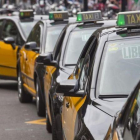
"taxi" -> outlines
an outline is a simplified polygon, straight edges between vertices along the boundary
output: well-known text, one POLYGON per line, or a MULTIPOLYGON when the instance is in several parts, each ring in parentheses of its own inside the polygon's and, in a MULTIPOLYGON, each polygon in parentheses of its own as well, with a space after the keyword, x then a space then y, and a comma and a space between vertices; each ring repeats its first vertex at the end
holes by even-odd
POLYGON ((56 85, 57 86, 56 91, 59 101, 56 103, 59 108, 55 115, 55 130, 60 133, 61 131, 62 139, 71 140, 77 139, 92 140, 103 140, 108 132, 114 116, 116 112, 120 111, 128 97, 128 95, 132 92, 139 80, 140 74, 139 70, 140 64, 140 27, 140 10, 135 12, 126 12, 118 14, 117 23, 116 27, 102 28, 98 29, 92 34, 88 41, 89 48, 84 52, 78 62, 74 72, 70 79, 63 81, 56 85), (62 125, 60 127, 60 120, 62 125), (59 124, 59 126, 56 125, 59 124))
POLYGON ((50 12, 49 15, 49 20, 44 20, 38 21, 34 27, 29 35, 25 44, 19 52, 20 56, 18 63, 18 94, 19 100, 21 103, 26 102, 31 102, 34 96, 36 98, 37 112, 38 116, 44 116, 45 114, 45 107, 44 98, 40 92, 40 86, 38 82, 40 77, 44 73, 43 69, 42 62, 38 63, 38 66, 36 66, 36 61, 39 60, 43 59, 43 55, 45 58, 46 54, 50 54, 53 50, 56 42, 61 32, 69 22, 68 16, 68 12, 50 12), (36 68, 37 70, 39 69, 40 70, 38 74, 38 76, 36 72, 36 68))
POLYGON ((54 138, 56 134, 55 128, 50 127, 52 126, 56 126, 52 124, 54 123, 54 118, 53 116, 55 111, 54 105, 53 98, 55 96, 55 92, 56 86, 59 82, 67 79, 72 72, 82 51, 84 46, 87 42, 87 41, 93 32, 102 27, 106 27, 115 25, 116 21, 117 20, 104 21, 101 15, 101 11, 96 11, 92 12, 80 12, 77 16, 77 21, 78 22, 67 25, 67 27, 62 31, 58 40, 55 46, 53 53, 48 55, 43 61, 44 65, 46 66, 46 70, 44 78, 44 94, 46 105, 47 128, 47 129, 50 133, 52 129, 53 136, 54 138))
POLYGON ((125 104, 121 110, 122 111, 117 112, 115 116, 114 115, 114 120, 113 125, 110 125, 110 130, 108 134, 110 134, 105 138, 109 138, 113 140, 139 140, 140 138, 140 83, 139 81, 137 85, 130 95, 125 104))
POLYGON ((26 40, 29 33, 36 22, 42 18, 34 16, 33 11, 31 10, 22 10, 19 12, 19 16, 1 16, 0 19, 0 31, 1 29, 0 36, 0 79, 4 79, 17 80, 17 67, 18 53, 21 48, 24 44, 26 40))

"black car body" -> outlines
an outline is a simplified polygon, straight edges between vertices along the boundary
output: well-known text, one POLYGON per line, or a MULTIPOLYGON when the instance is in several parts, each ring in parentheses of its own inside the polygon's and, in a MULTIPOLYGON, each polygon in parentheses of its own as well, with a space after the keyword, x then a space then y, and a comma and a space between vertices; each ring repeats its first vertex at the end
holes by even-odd
MULTIPOLYGON (((84 31, 86 35, 86 29, 91 30, 91 32, 93 32, 99 28, 103 27, 106 28, 106 27, 115 25, 116 21, 114 20, 112 20, 108 21, 102 21, 95 23, 92 22, 88 23, 74 23, 67 25, 65 29, 62 31, 60 36, 55 47, 53 54, 49 54, 44 61, 44 65, 46 65, 46 70, 44 80, 44 82, 43 81, 39 83, 42 83, 42 89, 45 89, 45 93, 41 92, 43 93, 45 97, 46 107, 47 124, 54 126, 55 125, 52 125, 54 117, 55 111, 54 112, 55 108, 57 113, 57 108, 53 107, 56 105, 54 100, 59 100, 57 99, 59 98, 55 99, 54 98, 56 92, 55 91, 58 83, 67 79, 73 71, 74 68, 79 56, 82 51, 83 47, 81 48, 77 54, 75 61, 74 60, 72 64, 66 64, 65 62, 67 54, 66 53, 68 48, 66 47, 69 45, 67 45, 70 40, 70 35, 75 32, 82 30, 84 35, 84 31)), ((47 127, 48 132, 51 128, 47 126, 47 127)), ((51 131, 55 133, 54 129, 51 131)), ((77 46, 75 43, 75 47, 77 46)), ((60 138, 61 140, 61 136, 60 134, 60 138)), ((70 56, 73 57, 75 56, 70 56)))
POLYGON ((135 88, 132 92, 121 110, 122 111, 117 112, 115 116, 114 117, 114 121, 112 125, 109 127, 111 128, 109 133, 108 137, 114 140, 139 140, 140 138, 140 83, 139 81, 135 88))
MULTIPOLYGON (((114 27, 112 28, 105 28, 99 29, 95 32, 92 35, 88 41, 89 49, 82 53, 82 56, 79 60, 72 77, 71 76, 69 80, 61 82, 57 86, 56 92, 60 101, 56 104, 60 104, 62 105, 56 115, 56 120, 61 121, 62 123, 62 127, 63 139, 70 140, 74 139, 77 140, 81 139, 90 140, 103 140, 106 136, 109 130, 115 115, 116 115, 116 112, 120 111, 126 101, 128 96, 132 91, 139 80, 139 62, 140 60, 138 56, 139 54, 138 49, 140 36, 139 31, 132 28, 128 28, 122 27, 123 28, 114 27), (59 93, 64 93, 61 97, 59 93), (62 115, 58 120, 58 115, 62 115), (78 78, 75 77, 79 74, 78 78), (82 65, 79 67, 80 63, 82 65), (132 50, 135 49, 135 52, 132 50)), ((137 29, 137 26, 132 26, 137 29)))

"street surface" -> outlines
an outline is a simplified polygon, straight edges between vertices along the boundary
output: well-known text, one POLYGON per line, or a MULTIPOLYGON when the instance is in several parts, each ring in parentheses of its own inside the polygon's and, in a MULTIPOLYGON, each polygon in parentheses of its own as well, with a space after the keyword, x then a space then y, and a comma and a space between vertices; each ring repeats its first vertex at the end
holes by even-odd
POLYGON ((45 122, 45 118, 38 117, 36 112, 36 108, 35 101, 34 101, 31 103, 25 104, 21 104, 18 99, 17 86, 17 82, 0 80, 0 140, 51 140, 51 134, 49 134, 46 130, 45 122))

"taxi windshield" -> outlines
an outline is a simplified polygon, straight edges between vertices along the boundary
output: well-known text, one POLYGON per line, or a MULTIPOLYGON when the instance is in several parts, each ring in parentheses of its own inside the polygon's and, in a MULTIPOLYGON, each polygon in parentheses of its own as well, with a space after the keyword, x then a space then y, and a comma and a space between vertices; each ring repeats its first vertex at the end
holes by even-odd
POLYGON ((140 78, 140 39, 127 39, 125 40, 108 42, 105 46, 105 49, 101 63, 98 80, 97 87, 97 91, 99 94, 100 95, 129 95, 133 90, 138 82, 140 78))
POLYGON ((62 26, 52 27, 51 27, 47 29, 46 45, 45 48, 45 53, 49 52, 53 52, 56 42, 61 32, 65 25, 62 26))
POLYGON ((65 65, 74 65, 76 64, 84 46, 91 35, 94 31, 96 29, 84 30, 83 29, 81 30, 73 31, 70 35, 69 40, 66 47, 65 60, 65 65))
POLYGON ((32 21, 30 22, 20 22, 20 24, 26 36, 27 37, 28 37, 33 27, 37 22, 38 21, 32 21))

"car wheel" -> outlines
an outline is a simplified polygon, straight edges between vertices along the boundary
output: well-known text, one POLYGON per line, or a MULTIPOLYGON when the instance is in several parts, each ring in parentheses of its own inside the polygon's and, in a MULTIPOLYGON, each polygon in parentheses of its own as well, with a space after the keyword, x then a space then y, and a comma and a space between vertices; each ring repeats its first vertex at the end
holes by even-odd
POLYGON ((21 73, 22 72, 18 71, 18 93, 19 101, 22 103, 27 103, 32 102, 32 96, 30 94, 26 93, 26 92, 23 86, 23 81, 22 80, 21 73))
POLYGON ((40 93, 41 92, 39 84, 39 81, 37 77, 36 88, 36 102, 37 112, 38 116, 45 117, 45 103, 44 103, 40 93))
POLYGON ((52 102, 51 108, 51 112, 52 124, 52 140, 62 140, 63 139, 62 132, 62 126, 61 121, 62 123, 61 119, 61 115, 59 113, 58 108, 55 107, 55 104, 54 106, 52 102))
POLYGON ((49 133, 52 133, 52 128, 48 115, 46 110, 46 128, 49 133))

